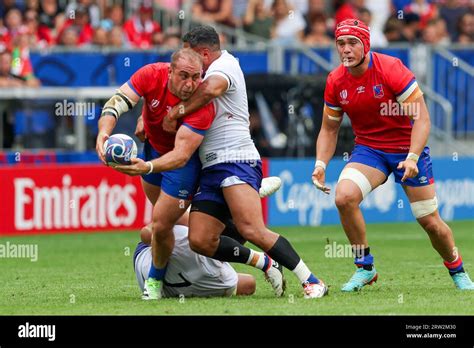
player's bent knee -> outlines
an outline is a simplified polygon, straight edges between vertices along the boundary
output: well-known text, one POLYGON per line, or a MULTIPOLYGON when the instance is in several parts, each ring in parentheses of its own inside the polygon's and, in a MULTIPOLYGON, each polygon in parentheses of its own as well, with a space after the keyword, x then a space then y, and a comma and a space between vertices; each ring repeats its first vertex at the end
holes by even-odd
POLYGON ((438 206, 436 195, 434 198, 415 202, 410 203, 410 206, 413 214, 416 219, 420 219, 433 213, 437 210, 438 206))
POLYGON ((189 236, 188 234, 189 245, 192 251, 196 252, 197 253, 208 257, 212 257, 214 254, 216 249, 219 242, 219 240, 216 241, 204 238, 203 239, 200 235, 190 234, 189 236))
POLYGON ((338 191, 337 193, 336 191, 335 203, 338 209, 344 209, 357 207, 360 203, 360 196, 356 193, 352 192, 348 192, 338 191))
POLYGON ((150 224, 143 227, 140 232, 141 241, 146 244, 149 245, 151 244, 152 229, 152 225, 150 224))
MULTIPOLYGON (((357 169, 353 168, 344 168, 339 177, 338 182, 338 187, 342 180, 348 180, 352 182, 359 188, 362 195, 362 200, 372 191, 372 187, 368 179, 362 172, 357 169)), ((353 194, 351 194, 349 198, 353 198, 353 194)), ((344 204, 343 201, 339 203, 344 204)))

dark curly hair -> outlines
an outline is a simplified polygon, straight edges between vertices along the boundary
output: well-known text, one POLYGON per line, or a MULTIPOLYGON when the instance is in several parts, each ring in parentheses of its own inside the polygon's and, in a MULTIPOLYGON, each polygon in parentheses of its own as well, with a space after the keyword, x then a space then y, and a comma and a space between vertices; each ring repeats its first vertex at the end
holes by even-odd
POLYGON ((182 41, 189 44, 193 48, 201 46, 206 47, 214 51, 220 50, 220 44, 219 35, 213 27, 205 25, 201 25, 193 28, 187 33, 183 36, 182 41))

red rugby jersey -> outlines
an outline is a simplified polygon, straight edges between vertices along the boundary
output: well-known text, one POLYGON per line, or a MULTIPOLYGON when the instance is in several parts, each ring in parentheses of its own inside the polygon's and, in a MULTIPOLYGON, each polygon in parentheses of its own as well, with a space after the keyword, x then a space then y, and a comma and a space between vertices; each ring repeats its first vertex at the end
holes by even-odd
POLYGON ((410 102, 417 99, 422 93, 419 88, 414 75, 399 59, 379 53, 370 52, 370 61, 368 69, 363 75, 357 77, 350 74, 347 68, 341 64, 328 75, 324 98, 326 106, 334 111, 347 114, 351 121, 355 137, 355 143, 367 146, 382 151, 396 153, 408 152, 410 145, 412 125, 411 119, 401 111, 400 104, 410 102))
MULTIPOLYGON (((162 127, 163 119, 170 109, 181 101, 177 96, 173 95, 167 87, 169 78, 168 71, 169 63, 154 63, 143 67, 133 74, 127 84, 139 95, 143 97, 144 101, 142 112, 145 132, 150 144, 162 155, 174 149, 175 135, 164 131, 162 127)), ((178 125, 183 124, 192 130, 203 135, 206 130, 209 129, 215 116, 215 110, 212 102, 197 111, 184 117, 178 121, 178 125)))

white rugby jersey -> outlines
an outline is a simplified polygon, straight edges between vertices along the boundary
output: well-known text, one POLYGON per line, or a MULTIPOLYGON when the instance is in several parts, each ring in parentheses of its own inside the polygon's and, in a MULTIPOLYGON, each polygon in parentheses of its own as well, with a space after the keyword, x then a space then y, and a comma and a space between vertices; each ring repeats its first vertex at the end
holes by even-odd
MULTIPOLYGON (((236 272, 229 263, 216 260, 197 254, 190 249, 188 238, 188 227, 177 225, 173 229, 175 240, 175 245, 168 263, 163 286, 162 293, 164 297, 177 297, 181 295, 188 297, 197 296, 201 297, 214 296, 230 296, 237 285, 238 277, 236 272)), ((144 282, 148 277, 149 272, 152 260, 151 247, 147 246, 137 256, 135 262, 135 271, 137 280, 142 291, 144 287, 144 282)))
POLYGON ((213 100, 216 112, 216 116, 210 128, 206 133, 203 142, 200 147, 200 158, 204 168, 220 163, 227 162, 242 162, 260 159, 260 156, 250 135, 250 127, 246 86, 244 76, 237 59, 226 51, 224 50, 219 58, 212 63, 206 72, 204 80, 215 74, 224 78, 228 81, 228 89, 224 94, 213 100))

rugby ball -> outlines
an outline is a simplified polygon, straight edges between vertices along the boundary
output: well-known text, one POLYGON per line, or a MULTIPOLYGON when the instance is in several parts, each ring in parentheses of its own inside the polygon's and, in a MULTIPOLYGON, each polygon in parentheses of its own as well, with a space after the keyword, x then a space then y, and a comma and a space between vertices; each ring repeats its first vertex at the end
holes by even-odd
POLYGON ((112 166, 119 164, 126 165, 131 164, 131 159, 137 157, 137 146, 134 140, 129 136, 125 134, 113 134, 105 141, 104 146, 105 158, 107 163, 112 166))

